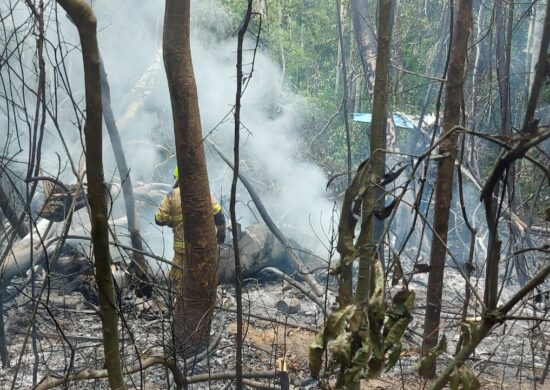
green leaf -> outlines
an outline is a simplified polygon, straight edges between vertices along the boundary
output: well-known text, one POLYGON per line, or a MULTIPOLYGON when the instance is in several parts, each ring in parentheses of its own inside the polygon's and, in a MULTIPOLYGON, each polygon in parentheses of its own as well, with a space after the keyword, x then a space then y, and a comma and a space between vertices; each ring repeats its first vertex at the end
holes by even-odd
POLYGON ((362 341, 364 339, 363 335, 369 327, 368 312, 366 308, 361 306, 357 306, 357 308, 355 312, 350 319, 348 323, 350 331, 357 334, 362 341))
POLYGON ((481 388, 480 383, 472 369, 469 367, 464 365, 459 368, 454 370, 450 377, 449 381, 449 385, 452 390, 478 390, 481 388))
POLYGON ((360 194, 365 191, 367 184, 367 178, 370 171, 370 164, 367 158, 359 167, 357 173, 353 179, 352 184, 347 189, 345 193, 339 224, 338 233, 337 249, 341 256, 341 265, 346 265, 352 262, 357 256, 357 249, 354 244, 355 228, 358 219, 356 215, 358 215, 357 209, 360 208, 360 194))
POLYGON ((384 273, 382 264, 378 256, 378 251, 375 251, 376 255, 373 259, 372 269, 374 273, 374 283, 373 290, 369 299, 368 312, 369 310, 369 318, 374 319, 379 323, 383 322, 385 315, 385 308, 384 285, 384 273))
POLYGON ((418 371, 421 376, 425 377, 429 376, 433 364, 438 356, 447 349, 447 344, 445 335, 443 335, 440 341, 437 346, 430 351, 429 355, 421 359, 419 366, 418 371))
POLYGON ((352 360, 352 365, 364 367, 368 362, 371 356, 372 352, 372 346, 368 336, 362 340, 361 347, 356 351, 352 360))
POLYGON ((328 318, 325 330, 327 333, 327 340, 333 339, 337 337, 344 332, 347 324, 350 319, 354 313, 357 307, 356 305, 347 305, 331 313, 328 318))
POLYGON ((351 362, 351 342, 349 334, 345 333, 341 333, 336 339, 329 342, 327 347, 332 354, 333 359, 346 366, 349 366, 351 362))
POLYGON ((402 343, 398 343, 393 346, 393 350, 392 351, 388 356, 386 365, 385 370, 387 372, 393 368, 399 359, 401 353, 402 347, 402 343))
POLYGON ((316 379, 318 378, 322 365, 324 349, 325 349, 324 338, 324 329, 317 334, 309 349, 309 367, 311 376, 316 379))
POLYGON ((400 344, 402 338, 406 330, 408 325, 412 320, 412 316, 409 316, 398 319, 391 327, 387 333, 384 342, 385 347, 386 351, 390 349, 395 345, 400 344))

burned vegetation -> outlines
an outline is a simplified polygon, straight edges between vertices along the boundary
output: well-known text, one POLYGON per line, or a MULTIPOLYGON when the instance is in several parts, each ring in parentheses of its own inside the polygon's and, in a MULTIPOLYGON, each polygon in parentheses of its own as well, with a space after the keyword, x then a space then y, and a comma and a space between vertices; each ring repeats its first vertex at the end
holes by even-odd
POLYGON ((157 389, 210 388, 307 389, 415 389, 542 388, 549 371, 550 247, 550 119, 547 53, 550 39, 550 2, 424 1, 422 6, 391 0, 316 1, 149 1, 138 6, 131 1, 39 0, 0 0, 0 249, 0 388, 157 389))

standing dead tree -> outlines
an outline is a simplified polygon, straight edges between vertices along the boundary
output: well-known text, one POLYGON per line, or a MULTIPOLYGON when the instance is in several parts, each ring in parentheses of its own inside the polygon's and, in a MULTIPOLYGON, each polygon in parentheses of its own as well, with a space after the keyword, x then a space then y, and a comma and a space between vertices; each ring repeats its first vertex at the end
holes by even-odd
MULTIPOLYGON (((239 149, 240 145, 241 116, 241 99, 243 91, 243 48, 244 38, 249 25, 252 13, 252 0, 248 0, 245 15, 238 32, 237 51, 237 77, 234 113, 234 166, 231 187, 230 209, 231 221, 233 232, 238 232, 238 227, 236 209, 237 186, 240 161, 239 149)), ((242 355, 243 331, 242 294, 242 277, 239 247, 239 238, 238 234, 233 234, 233 246, 235 266, 235 277, 236 299, 237 312, 236 353, 236 388, 241 389, 243 385, 242 370, 243 366, 242 355)))
POLYGON ((362 379, 379 376, 383 369, 389 369, 398 361, 401 351, 401 338, 412 318, 410 311, 414 303, 414 294, 405 287, 394 296, 392 308, 388 308, 385 295, 385 278, 381 253, 383 230, 378 235, 375 228, 375 219, 382 220, 395 213, 397 200, 385 208, 383 187, 397 178, 403 169, 384 175, 386 141, 388 74, 393 0, 379 0, 378 5, 378 46, 374 92, 373 124, 371 130, 371 156, 360 165, 350 186, 346 190, 339 224, 337 249, 341 256, 340 261, 333 271, 339 276, 338 308, 329 315, 324 327, 310 347, 309 363, 312 377, 319 377, 324 354, 329 360, 325 366, 325 376, 322 380, 324 387, 331 388, 332 375, 337 378, 333 388, 360 389, 362 379), (359 256, 359 267, 356 294, 352 295, 349 267, 359 256), (359 213, 361 217, 361 227, 358 239, 355 243, 355 227, 359 213))

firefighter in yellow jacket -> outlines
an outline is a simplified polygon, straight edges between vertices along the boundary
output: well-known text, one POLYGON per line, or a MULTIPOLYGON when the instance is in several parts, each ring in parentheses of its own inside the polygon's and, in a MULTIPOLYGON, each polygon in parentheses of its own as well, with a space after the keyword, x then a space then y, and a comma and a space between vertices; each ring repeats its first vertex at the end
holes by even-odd
MULTIPOLYGON (((172 228, 174 237, 173 243, 174 255, 173 262, 183 267, 185 254, 184 247, 184 237, 183 218, 180 194, 180 189, 177 187, 163 199, 155 215, 155 223, 160 226, 167 226, 172 228)), ((212 203, 214 214, 214 220, 217 231, 217 240, 219 244, 225 243, 226 227, 225 218, 220 205, 212 194, 211 196, 212 203)), ((178 286, 182 279, 183 275, 181 269, 172 266, 170 273, 170 279, 174 286, 178 286)), ((176 167, 173 177, 177 180, 179 176, 178 168, 176 167)))

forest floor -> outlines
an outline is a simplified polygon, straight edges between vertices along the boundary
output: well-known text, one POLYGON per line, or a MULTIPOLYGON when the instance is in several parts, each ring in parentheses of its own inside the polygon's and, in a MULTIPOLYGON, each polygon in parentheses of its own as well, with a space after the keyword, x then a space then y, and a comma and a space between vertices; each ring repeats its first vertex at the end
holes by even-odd
MULTIPOLYGON (((42 299, 47 305, 38 305, 37 311, 36 344, 27 336, 33 305, 25 292, 18 295, 16 299, 4 305, 7 336, 11 368, 0 369, 0 389, 29 389, 33 387, 33 370, 36 362, 36 377, 38 381, 47 375, 61 376, 84 369, 103 369, 103 354, 101 340, 101 323, 95 307, 84 300, 80 293, 64 294, 52 290, 48 297, 44 295, 42 299)), ((283 357, 292 389, 314 389, 319 385, 308 376, 308 349, 323 318, 320 310, 303 295, 281 282, 247 282, 244 295, 245 339, 244 355, 245 371, 271 370, 281 366, 283 357), (294 306, 295 314, 287 314, 277 310, 277 303, 283 299, 294 306)), ((550 389, 539 383, 546 360, 548 335, 547 323, 515 320, 496 328, 479 347, 469 363, 478 375, 484 389, 550 389)), ((138 363, 137 355, 144 357, 156 352, 171 351, 171 317, 156 307, 132 298, 126 302, 121 336, 125 367, 129 367, 138 363)), ((200 362, 189 360, 181 368, 188 375, 210 372, 233 371, 235 364, 235 334, 234 293, 232 287, 219 287, 220 298, 213 325, 213 339, 217 341, 212 353, 200 362)), ((414 318, 406 334, 402 357, 396 367, 378 378, 362 384, 364 389, 420 389, 426 385, 419 379, 415 368, 418 361, 423 327, 423 303, 425 298, 420 292, 417 296, 414 318)), ((445 291, 442 330, 449 342, 447 352, 440 357, 439 368, 451 358, 459 335, 461 310, 464 284, 458 272, 450 269, 446 277, 449 288, 445 291)), ((143 372, 127 376, 129 388, 144 389, 162 389, 175 388, 164 367, 156 366, 143 372)), ((69 384, 68 389, 105 389, 109 386, 104 378, 69 384)), ((232 388, 232 382, 228 380, 191 385, 191 389, 217 389, 232 388)), ((426 275, 414 275, 409 287, 419 292, 425 291, 426 275)), ((525 305, 522 312, 513 313, 517 316, 536 314, 536 310, 525 305)))

